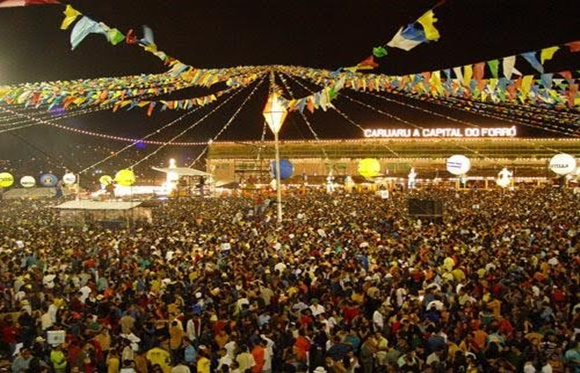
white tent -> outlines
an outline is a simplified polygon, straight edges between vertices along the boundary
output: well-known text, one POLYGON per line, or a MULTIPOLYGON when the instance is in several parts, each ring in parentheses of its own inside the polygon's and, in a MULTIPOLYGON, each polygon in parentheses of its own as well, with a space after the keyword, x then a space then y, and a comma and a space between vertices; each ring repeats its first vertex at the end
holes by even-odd
POLYGON ((137 222, 142 222, 153 223, 151 208, 140 206, 143 202, 135 201, 102 201, 81 200, 77 201, 68 201, 52 208, 60 210, 60 224, 66 226, 75 226, 79 227, 88 224, 99 224, 108 227, 126 227, 137 222))

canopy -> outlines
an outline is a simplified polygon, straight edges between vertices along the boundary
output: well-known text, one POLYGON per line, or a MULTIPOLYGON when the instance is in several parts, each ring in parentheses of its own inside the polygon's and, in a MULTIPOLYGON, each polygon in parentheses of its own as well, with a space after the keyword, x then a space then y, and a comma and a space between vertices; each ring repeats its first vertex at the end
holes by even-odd
POLYGON ((212 175, 211 174, 203 171, 191 168, 183 167, 166 168, 162 168, 152 167, 154 170, 165 173, 173 172, 179 175, 180 176, 204 176, 208 177, 212 175))
POLYGON ((128 210, 138 206, 143 202, 112 201, 100 201, 82 200, 76 201, 69 201, 57 206, 53 207, 58 209, 75 210, 128 210))

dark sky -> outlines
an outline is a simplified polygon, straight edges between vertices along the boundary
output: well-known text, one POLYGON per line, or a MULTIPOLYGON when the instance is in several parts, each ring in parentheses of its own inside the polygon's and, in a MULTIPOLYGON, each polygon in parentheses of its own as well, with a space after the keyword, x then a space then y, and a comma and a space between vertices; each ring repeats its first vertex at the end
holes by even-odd
MULTIPOLYGON (((425 0, 293 1, 265 0, 256 1, 220 0, 83 0, 70 2, 81 12, 125 32, 148 24, 153 30, 160 50, 196 67, 224 67, 244 65, 288 64, 329 69, 352 65, 369 55, 373 47, 387 42, 400 27, 413 21, 438 2, 425 0)), ((441 38, 438 42, 420 45, 409 52, 389 48, 389 55, 381 60, 380 74, 404 74, 463 65, 561 44, 580 39, 577 1, 515 0, 449 0, 435 11, 441 38)), ((124 45, 112 47, 101 36, 91 35, 74 51, 70 51, 69 32, 59 30, 63 8, 59 6, 36 6, 23 8, 0 9, 0 84, 163 72, 164 67, 158 59, 136 47, 124 45)), ((172 120, 181 113, 159 113, 148 119, 143 109, 130 112, 93 114, 62 121, 66 125, 112 134, 139 137, 172 120)), ((266 87, 262 87, 249 106, 220 139, 259 139, 262 127, 261 110, 265 102, 266 87)), ((308 117, 321 138, 359 137, 361 133, 335 115, 318 112, 308 117)), ((217 133, 241 102, 235 101, 197 130, 189 132, 181 141, 207 140, 217 133)), ((53 129, 34 128, 17 132, 34 143, 42 140, 46 147, 62 141, 91 141, 85 138, 53 129)), ((382 125, 405 126, 339 99, 336 104, 363 126, 382 125)), ((393 105, 372 103, 407 120, 422 126, 441 123, 441 119, 393 105)), ((312 135, 300 117, 293 113, 282 131, 281 137, 313 139, 312 135)), ((577 60, 556 58, 546 64, 547 70, 578 69, 577 60)), ((477 123, 488 121, 458 112, 443 110, 445 114, 477 123)), ((0 133, 0 147, 14 142, 14 138, 0 133)), ((112 150, 125 145, 112 142, 112 150)))

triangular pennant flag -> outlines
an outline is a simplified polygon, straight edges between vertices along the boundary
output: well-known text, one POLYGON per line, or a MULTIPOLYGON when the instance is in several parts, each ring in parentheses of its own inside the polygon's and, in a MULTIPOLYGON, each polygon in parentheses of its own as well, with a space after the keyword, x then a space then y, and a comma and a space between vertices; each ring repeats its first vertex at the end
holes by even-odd
POLYGON ((380 58, 386 56, 388 53, 386 49, 384 47, 380 46, 381 47, 377 47, 373 48, 373 55, 378 58, 380 58))
POLYGON ((493 78, 498 78, 499 60, 496 59, 494 60, 487 61, 487 63, 491 72, 493 78))
POLYGON ((434 27, 434 23, 438 20, 434 16, 433 10, 429 10, 416 21, 423 26, 424 30, 424 34, 426 39, 431 41, 438 40, 440 37, 439 31, 434 27))
POLYGON ((113 45, 116 45, 125 40, 125 35, 122 34, 118 29, 114 28, 107 30, 107 38, 109 42, 113 45))
POLYGON ((465 65, 464 68, 464 78, 463 80, 464 86, 468 86, 470 84, 473 74, 473 70, 471 65, 465 65))
POLYGON ((573 41, 575 42, 571 42, 564 45, 569 48, 569 51, 573 53, 578 52, 580 52, 580 41, 573 41))
POLYGON ((513 72, 515 64, 515 61, 516 57, 514 56, 503 57, 502 64, 503 72, 504 76, 508 79, 511 79, 513 72))
POLYGON ((571 71, 562 71, 558 73, 571 83, 572 80, 572 76, 571 71))
POLYGON ((482 80, 484 76, 484 72, 485 64, 484 62, 482 62, 474 64, 474 71, 473 78, 478 81, 482 80))
POLYGON ((402 49, 408 51, 420 44, 426 40, 414 40, 403 34, 403 28, 400 28, 399 30, 387 45, 390 47, 402 49))
POLYGON ((65 17, 61 24, 60 28, 61 30, 65 30, 69 28, 70 26, 76 19, 81 13, 75 9, 70 5, 67 4, 67 5, 63 13, 65 17))
POLYGON ((541 82, 543 86, 547 89, 551 89, 553 81, 553 73, 546 73, 541 75, 541 82))
POLYGON ((460 81, 463 81, 463 73, 461 67, 454 67, 453 70, 457 79, 460 81))
POLYGON ((541 63, 537 60, 536 53, 537 52, 525 52, 527 53, 523 53, 520 55, 529 62, 531 66, 539 72, 544 74, 544 69, 541 63))
POLYGON ((523 94, 527 96, 530 91, 533 80, 533 75, 527 75, 522 78, 521 87, 522 88, 520 88, 523 94))
POLYGON ((575 102, 575 99, 576 95, 578 92, 579 85, 577 84, 570 84, 569 88, 567 92, 568 103, 570 107, 573 107, 575 102))
POLYGON ((144 25, 143 28, 143 34, 144 34, 143 38, 139 40, 140 43, 146 45, 150 45, 155 44, 154 41, 154 35, 152 29, 148 26, 144 25))
POLYGON ((136 44, 137 42, 137 38, 135 34, 133 29, 131 29, 127 32, 125 42, 126 40, 126 44, 136 44))
POLYGON ((358 63, 357 66, 358 67, 367 67, 374 68, 379 66, 379 64, 375 62, 373 54, 364 60, 358 63))
POLYGON ((542 49, 540 57, 541 63, 542 64, 544 64, 545 61, 552 59, 555 53, 559 48, 558 46, 553 46, 555 47, 546 48, 542 49))
POLYGON ((83 41, 85 37, 92 33, 99 33, 105 35, 105 32, 102 27, 98 23, 86 16, 83 16, 75 25, 71 33, 70 38, 71 46, 73 50, 83 41))

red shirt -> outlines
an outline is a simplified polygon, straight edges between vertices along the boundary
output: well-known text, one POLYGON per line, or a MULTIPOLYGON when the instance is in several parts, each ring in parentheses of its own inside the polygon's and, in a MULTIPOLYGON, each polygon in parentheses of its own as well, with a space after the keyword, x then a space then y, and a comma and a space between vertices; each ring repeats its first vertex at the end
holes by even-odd
POLYGON ((251 353, 255 361, 255 365, 250 369, 252 369, 252 373, 261 373, 263 368, 265 364, 265 349, 258 345, 252 349, 251 353))

